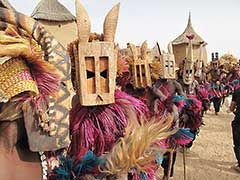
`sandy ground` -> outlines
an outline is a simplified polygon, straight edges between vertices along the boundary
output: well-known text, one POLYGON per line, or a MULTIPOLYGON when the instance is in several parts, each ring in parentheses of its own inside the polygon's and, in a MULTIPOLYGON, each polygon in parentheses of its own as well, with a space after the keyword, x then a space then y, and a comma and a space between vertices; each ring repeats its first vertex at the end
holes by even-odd
MULTIPOLYGON (((236 161, 233 150, 231 126, 231 122, 234 117, 232 113, 230 114, 226 113, 226 110, 223 108, 218 116, 215 115, 213 111, 208 111, 204 118, 205 125, 201 129, 199 135, 195 141, 193 146, 190 151, 186 153, 186 158, 187 180, 240 180, 240 174, 230 167, 236 163, 236 161)), ((175 170, 174 177, 170 178, 172 180, 184 180, 183 157, 182 153, 178 152, 177 157, 177 161, 175 166, 175 170)))

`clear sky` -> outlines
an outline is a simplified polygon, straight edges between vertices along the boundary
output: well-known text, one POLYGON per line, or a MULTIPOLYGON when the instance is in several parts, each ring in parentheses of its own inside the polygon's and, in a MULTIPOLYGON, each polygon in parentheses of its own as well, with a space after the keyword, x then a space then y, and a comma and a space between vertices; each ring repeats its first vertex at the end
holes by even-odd
MULTIPOLYGON (((147 40, 150 48, 154 46, 155 42, 158 41, 162 49, 166 49, 168 42, 173 40, 184 31, 186 26, 189 12, 191 12, 193 26, 196 32, 208 43, 207 48, 210 60, 210 53, 217 50, 220 54, 220 56, 225 53, 231 53, 235 56, 240 59, 240 0, 80 0, 87 10, 91 19, 92 25, 92 31, 100 33, 102 32, 102 25, 106 14, 114 4, 121 2, 120 14, 116 38, 121 47, 126 47, 126 42, 131 42, 139 45, 145 40, 147 40)), ((30 16, 39 1, 40 0, 9 0, 10 3, 19 11, 30 16)), ((75 15, 75 0, 58 0, 63 4, 75 15)))

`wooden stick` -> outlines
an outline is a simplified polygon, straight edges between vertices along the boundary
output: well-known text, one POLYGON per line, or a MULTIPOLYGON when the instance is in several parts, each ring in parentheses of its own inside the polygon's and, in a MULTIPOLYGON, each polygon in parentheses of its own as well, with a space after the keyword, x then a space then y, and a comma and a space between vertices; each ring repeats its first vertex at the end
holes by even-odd
POLYGON ((173 149, 170 151, 169 162, 168 167, 167 180, 169 180, 171 172, 173 160, 173 154, 174 150, 173 149))
POLYGON ((156 43, 157 45, 158 50, 160 57, 162 55, 161 52, 161 50, 158 42, 156 43))
POLYGON ((185 150, 185 146, 183 146, 183 159, 184 173, 184 180, 186 180, 186 163, 185 150))

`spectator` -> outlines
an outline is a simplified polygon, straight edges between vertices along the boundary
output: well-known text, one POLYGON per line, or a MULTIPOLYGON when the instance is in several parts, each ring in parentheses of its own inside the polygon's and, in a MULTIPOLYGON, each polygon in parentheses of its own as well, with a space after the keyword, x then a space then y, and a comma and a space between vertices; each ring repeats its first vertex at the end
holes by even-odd
POLYGON ((232 122, 232 129, 233 137, 234 151, 237 161, 237 163, 233 168, 239 172, 240 172, 240 88, 239 88, 235 90, 232 96, 232 101, 230 107, 230 111, 233 112, 234 112, 235 116, 233 121, 232 122))

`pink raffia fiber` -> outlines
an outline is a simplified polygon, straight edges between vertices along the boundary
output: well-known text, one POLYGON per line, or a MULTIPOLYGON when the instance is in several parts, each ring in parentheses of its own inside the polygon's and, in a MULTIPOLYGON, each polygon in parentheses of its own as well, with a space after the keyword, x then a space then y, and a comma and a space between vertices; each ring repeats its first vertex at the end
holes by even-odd
POLYGON ((189 128, 193 131, 197 130, 203 123, 202 115, 201 114, 202 102, 197 99, 196 96, 188 96, 187 100, 186 98, 186 103, 180 114, 180 127, 189 128))
POLYGON ((21 94, 17 97, 19 101, 19 108, 24 103, 29 101, 33 102, 34 108, 38 108, 40 103, 48 103, 48 99, 50 95, 53 96, 55 95, 59 88, 61 78, 62 78, 59 72, 56 67, 49 62, 45 60, 45 55, 41 48, 45 48, 40 46, 30 35, 23 32, 18 31, 15 27, 9 27, 5 30, 5 34, 9 36, 18 38, 23 39, 25 43, 24 44, 29 46, 29 50, 27 50, 18 55, 19 60, 25 61, 31 72, 31 77, 32 75, 33 80, 35 80, 38 87, 39 93, 38 97, 33 97, 31 94, 27 93, 23 93, 21 94))
MULTIPOLYGON (((159 165, 157 163, 153 162, 151 163, 146 164, 147 170, 144 174, 146 179, 147 180, 155 180, 157 176, 156 173, 156 172, 159 167, 159 165)), ((138 172, 134 171, 132 174, 132 180, 143 180, 141 176, 138 172)))
POLYGON ((32 101, 33 104, 35 109, 39 108, 40 104, 47 104, 48 102, 49 96, 55 96, 56 92, 58 92, 59 87, 61 78, 61 76, 58 70, 52 65, 48 62, 44 60, 40 53, 39 56, 36 52, 33 58, 24 59, 27 63, 31 71, 31 74, 37 85, 38 86, 39 94, 37 97, 33 98, 29 93, 25 93, 20 96, 19 95, 18 101, 19 99, 19 106, 20 106, 24 103, 30 101, 32 101))
POLYGON ((79 102, 74 105, 70 112, 70 129, 72 137, 72 142, 69 150, 71 156, 77 156, 81 149, 83 147, 93 151, 97 155, 101 155, 106 152, 110 151, 118 139, 119 137, 123 137, 128 121, 128 114, 130 110, 140 119, 140 117, 149 112, 147 106, 139 100, 119 90, 116 90, 115 95, 115 103, 107 105, 90 107, 85 106, 81 106, 79 102))
POLYGON ((207 99, 208 101, 209 97, 208 99, 209 95, 209 92, 207 91, 208 90, 203 87, 199 89, 197 96, 200 100, 204 100, 207 99))
POLYGON ((146 104, 142 101, 122 91, 118 90, 116 90, 115 93, 115 102, 121 104, 127 108, 129 107, 127 106, 133 106, 134 110, 135 114, 136 113, 138 121, 140 122, 141 117, 143 116, 148 118, 150 116, 150 112, 149 109, 146 104))

